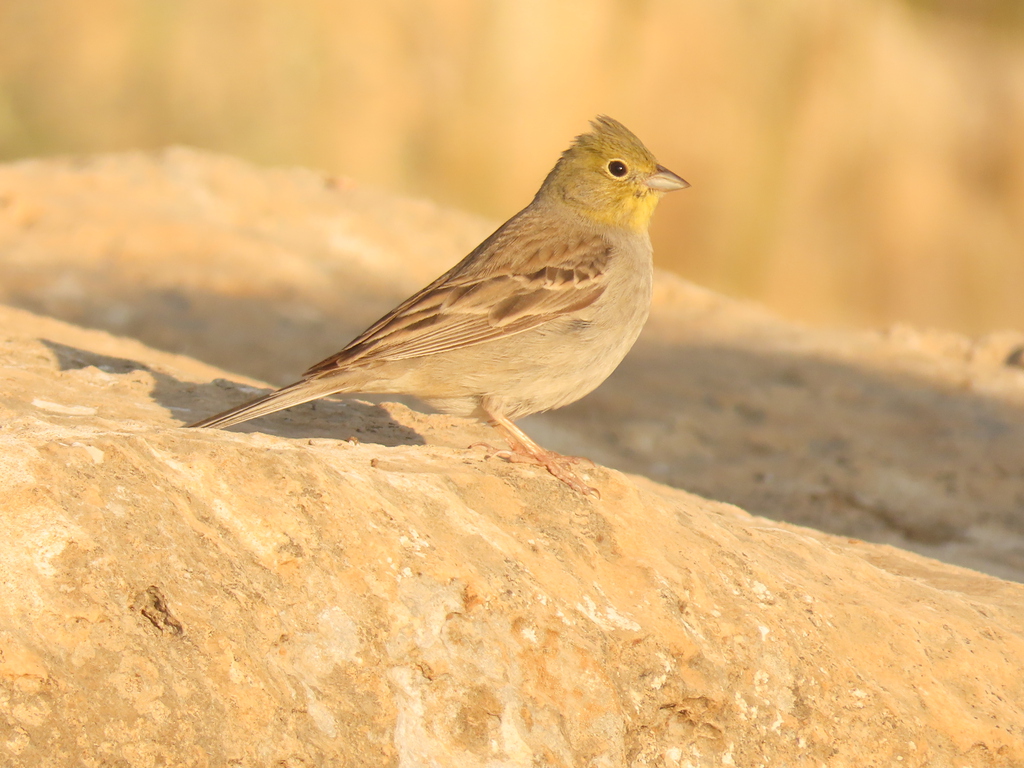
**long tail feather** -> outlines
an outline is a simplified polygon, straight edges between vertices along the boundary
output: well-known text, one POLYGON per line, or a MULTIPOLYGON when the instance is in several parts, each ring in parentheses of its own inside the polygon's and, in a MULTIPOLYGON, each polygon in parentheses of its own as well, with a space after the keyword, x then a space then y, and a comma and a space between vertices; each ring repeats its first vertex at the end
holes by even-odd
POLYGON ((190 428, 223 428, 323 397, 338 392, 340 388, 336 385, 332 386, 315 380, 303 380, 282 388, 265 396, 186 426, 190 428))

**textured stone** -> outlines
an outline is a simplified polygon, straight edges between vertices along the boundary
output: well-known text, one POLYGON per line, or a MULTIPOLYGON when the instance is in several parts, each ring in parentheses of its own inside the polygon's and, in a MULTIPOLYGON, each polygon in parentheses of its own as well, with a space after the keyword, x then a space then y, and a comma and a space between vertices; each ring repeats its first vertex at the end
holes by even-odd
POLYGON ((556 766, 1014 766, 1024 759, 1024 587, 903 552, 753 517, 738 509, 597 466, 589 477, 604 495, 597 501, 578 496, 542 471, 469 450, 430 443, 440 434, 467 444, 487 433, 482 427, 393 405, 325 403, 316 411, 300 408, 283 422, 296 433, 324 416, 376 443, 179 429, 180 414, 223 397, 209 366, 17 310, 0 309, 2 368, 0 600, 0 751, 5 765, 556 766))
MULTIPOLYGON (((900 547, 1024 582, 1024 371, 1013 361, 1024 343, 1020 332, 1005 332, 978 339, 898 327, 880 333, 808 329, 783 322, 763 311, 659 274, 650 325, 619 371, 593 395, 566 409, 525 420, 524 426, 546 445, 780 519, 900 547)), ((304 170, 259 170, 235 159, 174 148, 161 153, 28 161, 0 167, 0 301, 141 340, 151 346, 196 357, 223 369, 283 385, 312 363, 334 352, 377 317, 457 261, 490 230, 485 222, 420 201, 402 200, 304 170)), ((348 437, 329 420, 294 436, 348 437)), ((207 408, 221 410, 246 397, 227 388, 207 408)), ((281 431, 288 422, 272 417, 243 428, 281 431)))
MULTIPOLYGON (((229 432, 180 429, 180 425, 238 402, 267 386, 245 374, 286 381, 377 312, 442 270, 487 229, 479 223, 422 203, 398 201, 297 171, 258 171, 229 159, 176 150, 162 155, 21 163, 0 169, 0 290, 11 303, 123 334, 119 336, 0 306, 0 764, 15 766, 815 766, 1020 766, 1024 760, 1024 586, 895 549, 749 515, 741 509, 598 465, 588 472, 602 499, 580 498, 540 469, 507 463, 482 443, 499 441, 484 425, 353 398, 302 406, 229 432)), ((801 329, 662 274, 650 329, 620 373, 583 403, 529 423, 542 441, 775 514, 904 543, 1020 575, 1022 388, 1014 332, 978 340, 901 328, 882 334, 801 329)))

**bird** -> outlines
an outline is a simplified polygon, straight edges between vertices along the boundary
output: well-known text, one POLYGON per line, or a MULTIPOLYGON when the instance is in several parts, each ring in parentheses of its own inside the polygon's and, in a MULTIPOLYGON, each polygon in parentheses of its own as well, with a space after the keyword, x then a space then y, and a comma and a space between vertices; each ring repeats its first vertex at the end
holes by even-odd
POLYGON ((581 459, 542 448, 513 422, 521 417, 563 407, 590 393, 612 373, 636 341, 649 315, 653 284, 652 244, 647 230, 657 203, 666 192, 688 188, 690 183, 661 165, 639 139, 619 121, 601 114, 561 155, 529 205, 509 219, 452 268, 381 318, 337 353, 309 368, 298 381, 257 399, 186 426, 193 428, 222 428, 334 394, 410 394, 441 412, 488 421, 507 441, 511 450, 498 453, 507 460, 538 465, 580 494, 600 497, 599 491, 583 482, 572 467, 581 459))

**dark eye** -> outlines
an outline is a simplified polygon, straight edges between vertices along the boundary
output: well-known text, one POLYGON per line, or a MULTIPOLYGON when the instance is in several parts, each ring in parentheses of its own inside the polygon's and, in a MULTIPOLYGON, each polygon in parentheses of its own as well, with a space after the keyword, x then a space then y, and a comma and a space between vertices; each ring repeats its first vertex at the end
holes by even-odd
POLYGON ((609 172, 614 176, 620 178, 626 175, 628 171, 626 164, 620 160, 613 160, 609 162, 607 167, 609 172))

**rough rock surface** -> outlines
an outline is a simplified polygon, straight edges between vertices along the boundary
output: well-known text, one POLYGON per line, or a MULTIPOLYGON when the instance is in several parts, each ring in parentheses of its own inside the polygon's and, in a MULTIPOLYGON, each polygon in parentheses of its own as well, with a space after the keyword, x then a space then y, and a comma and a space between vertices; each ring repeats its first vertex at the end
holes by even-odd
MULTIPOLYGON (((0 306, 0 764, 13 766, 1002 766, 1024 765, 1024 586, 888 547, 752 516, 738 508, 597 465, 590 482, 602 491, 600 500, 579 497, 537 468, 510 465, 483 448, 465 447, 495 437, 484 426, 401 406, 350 400, 297 408, 249 426, 260 433, 180 430, 179 425, 252 394, 260 382, 140 342, 0 306)), ((1020 373, 1006 362, 1019 338, 1010 334, 967 345, 962 339, 901 331, 885 337, 800 330, 669 279, 662 278, 651 332, 623 374, 579 407, 531 425, 548 441, 577 441, 598 458, 646 462, 654 474, 719 472, 717 483, 737 495, 759 493, 798 516, 827 503, 829 512, 848 508, 806 487, 824 465, 837 467, 835 478, 887 508, 905 528, 921 500, 940 498, 922 479, 940 471, 937 456, 952 474, 941 510, 958 530, 984 524, 1007 542, 990 546, 990 563, 1008 568, 1020 522, 1020 373), (816 430, 833 429, 838 443, 807 446, 816 430), (769 472, 755 489, 744 472, 764 462, 769 472), (967 499, 965 522, 948 510, 967 499)), ((439 271, 443 241, 472 240, 473 223, 424 205, 394 202, 408 230, 387 228, 386 199, 354 189, 329 188, 306 172, 258 172, 227 160, 181 152, 87 163, 26 163, 0 171, 0 259, 7 299, 158 342, 240 355, 242 373, 272 374, 270 350, 293 351, 278 309, 292 301, 319 344, 355 283, 366 288, 365 310, 391 300, 384 273, 404 247, 417 257, 403 273, 402 293, 439 271), (339 216, 335 242, 369 255, 365 269, 296 235, 339 216), (248 217, 279 193, 285 219, 323 196, 325 208, 287 226, 248 217), (189 261, 190 247, 209 247, 209 262, 189 261), (201 290, 201 269, 213 270, 212 286, 201 290), (217 336, 229 330, 248 352, 217 336)), ((338 346, 309 351, 291 371, 338 346)))
MULTIPOLYGON (((977 339, 905 328, 856 333, 802 328, 661 274, 650 325, 619 371, 599 391, 571 407, 524 421, 524 426, 549 446, 743 507, 750 512, 893 545, 1024 582, 1024 333, 1008 332, 977 339)), ((177 148, 163 153, 22 162, 0 167, 0 301, 141 340, 154 347, 190 355, 227 370, 281 385, 339 348, 366 325, 459 259, 490 231, 488 223, 423 202, 400 200, 304 170, 261 170, 232 159, 177 148)), ((226 391, 221 399, 195 405, 197 417, 240 401, 246 394, 226 391)), ((244 429, 287 431, 288 417, 271 417, 244 429)), ((325 422, 312 435, 348 437, 337 423, 325 422)))
MULTIPOLYGON (((395 406, 324 404, 325 414, 373 443, 178 429, 185 408, 221 397, 214 370, 192 361, 13 309, 2 309, 2 515, 0 626, 0 747, 7 765, 500 766, 1012 766, 1024 763, 1024 587, 891 548, 842 539, 749 515, 736 508, 598 467, 590 478, 604 493, 599 502, 576 495, 541 471, 486 456, 486 451, 413 444, 460 424, 463 443, 480 427, 395 406)), ((301 410, 291 423, 296 430, 322 415, 301 410)))

